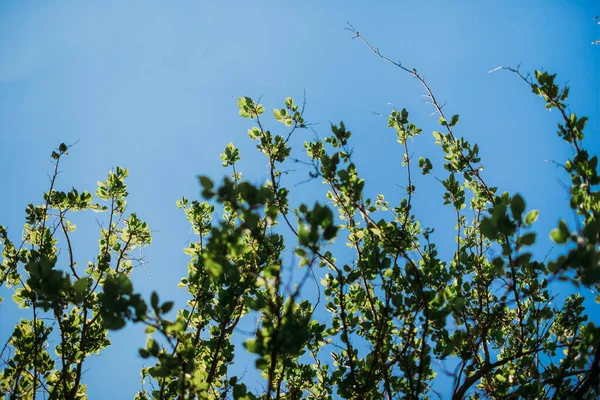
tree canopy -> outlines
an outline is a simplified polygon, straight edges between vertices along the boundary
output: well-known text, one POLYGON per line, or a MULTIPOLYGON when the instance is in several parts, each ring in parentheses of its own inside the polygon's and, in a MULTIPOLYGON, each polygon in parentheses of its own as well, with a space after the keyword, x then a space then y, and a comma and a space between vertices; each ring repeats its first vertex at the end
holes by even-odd
POLYGON ((187 304, 175 304, 154 292, 147 299, 135 290, 130 275, 136 263, 134 250, 151 244, 152 231, 142 218, 127 209, 127 168, 116 167, 98 186, 96 192, 55 190, 62 160, 72 148, 62 143, 51 155, 55 167, 41 205, 29 204, 22 239, 11 238, 1 226, 2 254, 0 284, 14 292, 12 300, 25 310, 1 356, 0 393, 10 398, 86 399, 85 360, 110 346, 109 332, 137 323, 146 327, 147 343, 138 353, 151 365, 142 370, 142 387, 135 399, 291 399, 494 398, 597 398, 600 384, 600 328, 588 320, 581 295, 573 294, 557 303, 556 286, 578 285, 600 290, 600 202, 598 160, 582 145, 587 119, 568 110, 569 87, 557 85, 556 75, 538 70, 531 76, 513 68, 506 68, 559 116, 557 136, 573 149, 573 156, 561 165, 572 181, 569 191, 576 227, 562 219, 548 235, 564 250, 557 259, 538 258, 529 250, 538 237, 534 227, 539 214, 519 193, 507 193, 485 179, 478 147, 459 136, 459 115, 446 115, 429 85, 417 70, 387 58, 351 27, 352 34, 378 56, 414 77, 422 86, 439 119, 439 131, 433 132, 433 141, 441 152, 438 160, 415 155, 411 147, 415 140, 428 140, 406 109, 393 109, 387 118, 387 126, 395 133, 406 177, 402 200, 392 203, 381 194, 369 198, 353 157, 352 132, 341 122, 332 126, 327 137, 304 142, 305 159, 292 159, 290 138, 300 130, 311 129, 302 104, 289 97, 273 111, 273 120, 265 117, 265 106, 250 97, 238 98, 239 116, 250 121, 248 135, 267 161, 267 182, 262 185, 247 181, 236 167, 242 154, 231 142, 221 155, 222 164, 231 171, 223 180, 200 175, 201 199, 182 198, 177 203, 197 236, 184 251, 189 256, 188 273, 179 284, 190 295, 187 304), (456 245, 449 259, 441 255, 431 227, 425 226, 413 210, 419 194, 413 178, 420 173, 442 188, 444 204, 455 214, 455 236, 443 239, 456 245), (309 178, 321 181, 327 189, 326 197, 295 207, 283 179, 290 164, 305 164, 309 178), (74 212, 87 212, 90 218, 102 218, 97 253, 81 266, 74 252, 75 225, 69 220, 74 212), (263 379, 259 385, 248 381, 236 365, 240 352, 251 352, 263 379), (302 276, 292 277, 286 251, 293 251, 302 276), (255 330, 247 334, 237 329, 243 319, 255 320, 255 330), (442 378, 449 382, 445 392, 435 383, 442 378), (316 295, 305 295, 311 284, 316 295), (350 250, 334 245, 343 242, 350 250))

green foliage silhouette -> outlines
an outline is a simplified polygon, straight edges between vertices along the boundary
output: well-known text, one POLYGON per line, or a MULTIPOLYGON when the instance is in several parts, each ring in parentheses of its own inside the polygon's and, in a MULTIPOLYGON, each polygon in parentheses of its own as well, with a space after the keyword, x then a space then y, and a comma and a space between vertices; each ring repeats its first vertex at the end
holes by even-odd
POLYGON ((127 212, 127 169, 112 170, 94 193, 54 190, 59 164, 70 148, 62 143, 53 154, 54 172, 42 205, 29 204, 22 240, 13 241, 1 226, 2 254, 0 284, 14 292, 13 300, 30 313, 14 327, 0 375, 0 393, 8 398, 87 399, 81 373, 85 360, 110 345, 107 331, 121 329, 131 322, 145 325, 148 339, 138 353, 153 365, 142 370, 143 388, 135 399, 357 399, 428 398, 436 395, 435 377, 448 372, 453 380, 452 398, 596 398, 600 374, 600 329, 587 320, 581 295, 572 295, 557 305, 547 285, 557 278, 600 290, 600 202, 598 160, 582 147, 587 118, 567 113, 568 88, 556 85, 555 76, 538 70, 533 78, 509 67, 561 118, 557 135, 574 149, 574 156, 563 164, 571 179, 571 205, 582 227, 574 230, 562 220, 549 236, 566 250, 556 261, 537 260, 528 249, 536 242, 535 224, 539 211, 528 209, 522 195, 498 192, 484 180, 478 148, 457 135, 459 115, 446 118, 432 92, 419 73, 385 57, 351 28, 352 32, 378 56, 414 76, 423 85, 440 118, 440 131, 432 134, 443 155, 441 168, 428 158, 418 157, 418 170, 408 147, 423 133, 410 119, 407 109, 391 111, 387 126, 396 133, 407 178, 404 196, 398 204, 390 204, 381 194, 371 199, 364 194, 364 183, 352 158, 351 133, 343 123, 331 126, 331 136, 304 144, 310 177, 322 180, 328 195, 311 205, 290 206, 290 189, 281 184, 285 164, 290 162, 290 139, 297 130, 309 128, 302 108, 290 98, 272 112, 278 126, 269 130, 263 116, 265 108, 247 96, 238 100, 239 114, 254 123, 247 133, 267 159, 268 182, 262 187, 244 181, 236 168, 241 156, 234 144, 228 144, 220 159, 233 173, 218 184, 206 176, 198 177, 204 200, 179 199, 177 206, 183 211, 197 238, 183 251, 189 256, 188 273, 179 283, 190 295, 186 305, 163 301, 155 291, 147 300, 135 291, 130 276, 135 260, 132 250, 151 244, 151 230, 136 214, 127 212), (423 226, 413 211, 416 191, 412 176, 418 171, 442 185, 444 204, 456 214, 456 250, 451 258, 443 261, 432 238, 433 229, 423 226), (80 210, 105 215, 99 235, 99 251, 84 268, 75 261, 71 238, 77 228, 67 218, 80 210), (262 374, 264 385, 249 387, 233 366, 241 350, 255 355, 255 366, 262 374), (240 349, 234 349, 236 327, 243 318, 255 318, 256 330, 240 349), (299 280, 289 281, 284 273, 284 249, 293 249, 303 273, 299 280), (318 275, 325 304, 302 299, 302 292, 318 275), (342 261, 332 253, 335 240, 343 240, 353 251, 353 261, 342 261), (453 371, 443 371, 440 360, 454 365, 453 371), (54 345, 47 339, 54 330, 60 339, 54 345), (223 213, 219 222, 213 218, 216 211, 223 213), (166 315, 179 306, 173 318, 166 315))

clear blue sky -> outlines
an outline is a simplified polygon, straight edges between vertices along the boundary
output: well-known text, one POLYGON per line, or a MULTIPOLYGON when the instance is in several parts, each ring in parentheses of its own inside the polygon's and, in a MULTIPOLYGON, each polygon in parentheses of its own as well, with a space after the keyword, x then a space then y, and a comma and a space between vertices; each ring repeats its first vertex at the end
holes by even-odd
MULTIPOLYGON (((555 136, 557 113, 548 113, 522 82, 508 72, 487 73, 499 65, 520 66, 525 72, 544 67, 572 86, 570 104, 579 115, 589 115, 587 146, 596 154, 600 146, 600 47, 589 44, 600 37, 600 27, 592 19, 600 13, 598 2, 585 0, 471 1, 257 1, 253 2, 157 1, 80 1, 3 1, 0 5, 0 163, 1 177, 0 224, 8 226, 13 239, 19 236, 27 203, 41 203, 41 193, 48 188, 49 153, 61 143, 77 143, 63 164, 59 187, 94 191, 96 183, 114 166, 129 167, 130 211, 134 211, 154 229, 154 244, 144 252, 148 265, 134 274, 135 287, 146 292, 154 289, 181 304, 185 297, 175 286, 186 271, 186 257, 181 252, 191 233, 183 215, 175 208, 175 200, 183 196, 198 198, 197 173, 220 177, 227 172, 220 167, 219 154, 231 140, 242 150, 241 169, 248 179, 258 182, 265 179, 265 162, 247 136, 248 122, 238 117, 235 98, 242 96, 261 97, 267 111, 280 106, 287 95, 300 99, 306 89, 308 103, 306 117, 321 137, 328 133, 329 122, 343 121, 354 134, 355 157, 369 193, 382 192, 397 199, 405 180, 394 132, 386 128, 386 121, 371 112, 388 113, 392 102, 398 108, 406 107, 424 132, 414 148, 438 156, 431 135, 437 120, 416 81, 370 54, 345 28, 348 21, 388 56, 422 72, 449 114, 461 114, 458 134, 480 144, 486 180, 504 191, 523 193, 530 207, 541 209, 538 232, 549 232, 560 216, 573 220, 561 182, 567 178, 549 160, 564 161, 571 150, 555 136)), ((101 356, 90 360, 84 379, 89 386, 91 399, 129 399, 139 387, 140 360, 136 349, 146 341, 141 330, 129 328, 113 335, 113 346, 101 356)), ((447 209, 443 211, 440 188, 423 179, 423 189, 419 185, 417 211, 426 224, 435 226, 439 243, 451 234, 453 223, 447 209)), ((96 252, 97 227, 83 218, 76 256, 82 265, 96 252)), ((19 317, 5 294, 6 300, 0 307, 0 339, 4 340, 19 317)), ((311 202, 310 191, 300 186, 292 194, 296 200, 311 202)), ((306 172, 300 169, 285 181, 292 185, 306 179, 306 172)), ((541 234, 540 252, 550 248, 545 234, 541 234)), ((313 137, 311 132, 301 132, 297 145, 313 137)))

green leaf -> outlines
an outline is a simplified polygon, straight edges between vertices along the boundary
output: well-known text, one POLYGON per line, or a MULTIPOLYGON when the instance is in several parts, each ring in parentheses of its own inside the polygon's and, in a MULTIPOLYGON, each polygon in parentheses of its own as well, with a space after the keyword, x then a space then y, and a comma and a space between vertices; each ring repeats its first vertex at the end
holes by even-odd
POLYGON ((151 305, 156 311, 158 308, 159 298, 157 293, 154 290, 151 295, 151 305))
POLYGON ((202 187, 206 190, 211 190, 214 186, 214 184, 211 179, 205 176, 198 176, 198 178, 202 187))
POLYGON ((261 131, 256 127, 253 128, 248 130, 248 134, 250 138, 254 140, 258 138, 261 134, 261 131))
POLYGON ((248 97, 240 97, 242 98, 238 98, 238 102, 239 114, 244 118, 249 118, 251 117, 251 113, 249 111, 251 106, 252 108, 253 104, 253 100, 248 97))
POLYGON ((152 338, 148 338, 146 346, 147 350, 151 355, 156 356, 157 356, 160 350, 160 347, 158 343, 152 338))
POLYGON ((498 230, 494 224, 491 218, 489 218, 485 217, 480 223, 480 230, 483 235, 487 238, 491 240, 495 240, 497 238, 498 234, 498 230))
POLYGON ((301 248, 297 247, 296 247, 294 251, 297 256, 302 258, 307 256, 307 251, 301 248))
POLYGON ((454 307, 456 310, 457 311, 462 311, 465 307, 465 300, 461 297, 457 297, 455 298, 454 299, 454 307))
POLYGON ((327 241, 334 239, 336 237, 338 229, 338 227, 332 226, 328 226, 324 229, 323 234, 323 239, 327 241))
POLYGON ((511 201, 511 209, 513 217, 517 222, 521 220, 521 217, 525 209, 525 202, 523 198, 519 194, 515 194, 517 195, 514 195, 511 201))
POLYGON ((550 237, 555 243, 560 244, 565 244, 567 241, 570 235, 570 233, 566 224, 562 219, 559 223, 558 228, 555 229, 551 231, 550 236, 550 237))
POLYGON ((506 235, 513 235, 516 229, 516 225, 511 221, 509 217, 505 215, 506 216, 499 217, 496 223, 497 228, 499 232, 500 233, 506 235))
POLYGON ((79 294, 81 294, 87 291, 88 286, 89 282, 89 278, 85 277, 81 278, 74 282, 73 287, 74 291, 79 294))
POLYGON ((213 277, 218 278, 223 274, 223 267, 222 265, 211 258, 206 260, 206 267, 208 271, 213 277))
POLYGON ((226 147, 224 153, 220 153, 220 158, 223 162, 222 165, 226 167, 231 165, 235 165, 240 159, 239 153, 239 149, 236 148, 233 143, 230 142, 226 147))
POLYGON ((582 231, 583 236, 590 242, 596 242, 597 240, 598 234, 600 231, 600 220, 594 220, 589 222, 584 226, 584 227, 582 231))
POLYGON ((103 318, 103 323, 106 328, 110 330, 119 330, 126 326, 126 321, 121 317, 117 317, 110 315, 104 315, 103 318))
POLYGON ((457 124, 459 120, 459 115, 454 115, 451 117, 450 126, 454 126, 457 125, 457 124))
POLYGON ((539 212, 538 210, 533 210, 528 213, 527 214, 525 218, 525 223, 527 226, 531 226, 538 218, 539 212))
POLYGON ((529 264, 532 257, 532 254, 530 253, 523 253, 519 255, 515 261, 515 265, 521 266, 525 266, 529 264))
POLYGON ((257 342, 256 339, 247 339, 243 344, 244 346, 250 353, 257 354, 258 352, 259 347, 257 342))
POLYGON ((257 369, 258 369, 262 371, 266 370, 268 366, 268 363, 264 358, 260 358, 256 360, 255 364, 257 369))
POLYGON ((518 242, 522 245, 526 246, 530 246, 534 244, 536 240, 536 233, 532 232, 530 232, 518 238, 518 242))
POLYGON ((173 308, 174 304, 173 300, 162 304, 161 309, 162 314, 166 314, 173 308))

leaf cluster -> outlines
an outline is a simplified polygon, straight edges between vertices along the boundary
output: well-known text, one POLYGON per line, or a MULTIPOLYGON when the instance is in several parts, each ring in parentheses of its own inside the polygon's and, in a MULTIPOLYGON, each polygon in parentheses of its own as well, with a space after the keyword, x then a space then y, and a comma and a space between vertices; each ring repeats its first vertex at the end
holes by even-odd
POLYGON ((402 198, 393 205, 381 193, 374 198, 365 195, 365 182, 354 159, 351 131, 341 122, 331 127, 329 136, 304 143, 310 177, 322 181, 327 195, 313 205, 290 206, 291 187, 284 182, 286 164, 291 163, 293 133, 307 128, 303 110, 289 97, 272 114, 277 125, 271 132, 262 119, 265 107, 247 96, 238 99, 239 115, 254 122, 247 134, 267 160, 267 183, 258 186, 244 180, 236 168, 242 154, 231 142, 220 158, 233 173, 217 184, 208 176, 199 176, 203 200, 177 200, 196 237, 184 251, 189 257, 187 272, 178 285, 188 293, 188 303, 178 306, 153 292, 148 299, 135 291, 130 275, 136 260, 132 251, 151 244, 151 229, 134 213, 127 213, 127 169, 118 167, 99 183, 95 193, 55 190, 59 164, 69 148, 63 144, 51 154, 55 169, 42 205, 26 207, 26 222, 20 244, 9 239, 6 228, 0 227, 2 254, 0 284, 14 291, 13 300, 32 316, 17 323, 2 359, 0 394, 15 398, 86 399, 82 370, 85 360, 109 346, 108 331, 121 329, 132 322, 146 326, 147 343, 138 353, 149 365, 142 370, 142 388, 135 399, 334 399, 429 398, 436 394, 436 376, 447 374, 452 378, 451 398, 592 398, 598 394, 600 371, 600 329, 588 320, 580 295, 568 295, 559 305, 549 285, 556 277, 600 290, 600 206, 598 160, 587 153, 582 142, 587 119, 566 112, 569 90, 555 84, 555 75, 536 71, 535 80, 514 70, 546 104, 547 109, 557 109, 562 119, 556 134, 574 149, 574 156, 563 164, 571 179, 571 205, 583 227, 575 232, 562 220, 549 236, 558 244, 567 246, 564 254, 552 261, 538 260, 531 250, 538 237, 533 228, 540 212, 528 208, 521 194, 502 193, 484 181, 478 146, 458 136, 459 116, 445 118, 431 91, 416 71, 397 65, 421 81, 439 113, 441 132, 432 132, 444 168, 435 168, 429 158, 418 157, 419 171, 443 189, 442 202, 455 216, 454 250, 449 258, 441 257, 432 227, 424 226, 412 209, 419 194, 413 180, 413 157, 410 146, 423 134, 405 109, 391 111, 387 121, 401 148, 406 181, 402 198), (73 212, 94 212, 106 216, 99 228, 98 252, 83 269, 77 262, 71 240, 77 229, 67 218, 73 212), (261 389, 245 381, 236 364, 245 348, 263 379, 261 389), (302 274, 298 280, 289 278, 285 249, 293 250, 302 274), (244 320, 253 322, 242 349, 236 348, 244 320), (333 241, 344 241, 353 256, 335 252, 333 241))

